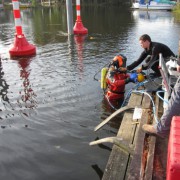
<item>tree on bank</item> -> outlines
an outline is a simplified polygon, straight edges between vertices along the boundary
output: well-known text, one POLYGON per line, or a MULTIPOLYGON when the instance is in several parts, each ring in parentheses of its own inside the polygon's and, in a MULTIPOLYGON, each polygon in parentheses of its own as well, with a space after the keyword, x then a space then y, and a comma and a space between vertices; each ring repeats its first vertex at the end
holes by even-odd
MULTIPOLYGON (((119 5, 123 3, 124 5, 124 2, 129 3, 132 1, 130 0, 126 1, 120 0, 81 0, 81 3, 84 5, 94 5, 96 6, 109 4, 107 5, 119 5)), ((43 2, 49 3, 50 1, 50 4, 54 4, 55 1, 55 4, 65 4, 66 2, 66 0, 19 0, 19 2, 26 3, 30 3, 28 2, 32 3, 33 6, 41 5, 42 1, 43 2)), ((12 1, 13 0, 0 0, 1 1, 3 2, 4 1, 4 3, 11 3, 12 1)), ((76 4, 76 0, 72 0, 72 3, 75 4, 76 4)))

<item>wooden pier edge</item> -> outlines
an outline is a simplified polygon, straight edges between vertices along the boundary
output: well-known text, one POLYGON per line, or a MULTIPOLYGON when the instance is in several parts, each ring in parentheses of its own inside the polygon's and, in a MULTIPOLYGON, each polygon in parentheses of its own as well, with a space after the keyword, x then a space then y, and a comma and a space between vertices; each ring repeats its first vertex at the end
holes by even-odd
MULTIPOLYGON (((143 180, 147 179, 148 180, 152 179, 154 156, 156 137, 146 135, 142 130, 142 125, 149 122, 152 117, 152 110, 151 106, 152 104, 150 99, 147 95, 141 94, 132 93, 128 104, 135 107, 138 106, 142 107, 143 111, 141 119, 133 120, 133 112, 125 112, 121 125, 117 134, 117 137, 120 137, 128 143, 126 144, 133 144, 135 148, 134 149, 134 153, 130 154, 126 152, 116 145, 113 145, 112 150, 103 175, 102 180, 122 180, 126 179, 131 180, 138 180, 142 179, 143 180)), ((158 106, 159 101, 156 101, 156 106, 158 106)))

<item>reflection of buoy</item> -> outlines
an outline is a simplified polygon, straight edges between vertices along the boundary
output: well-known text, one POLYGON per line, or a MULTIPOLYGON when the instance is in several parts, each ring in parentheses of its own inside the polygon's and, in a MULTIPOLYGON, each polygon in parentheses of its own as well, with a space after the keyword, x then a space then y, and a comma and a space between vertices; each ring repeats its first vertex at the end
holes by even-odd
POLYGON ((145 76, 141 73, 139 73, 137 77, 138 82, 141 82, 145 80, 145 76))
POLYGON ((107 87, 106 79, 106 75, 108 70, 108 68, 102 68, 101 73, 101 89, 106 89, 107 87))
POLYGON ((16 31, 15 40, 13 45, 10 49, 9 52, 11 56, 25 56, 34 55, 36 53, 36 49, 35 46, 28 43, 23 33, 22 34, 21 17, 19 7, 19 1, 17 0, 12 0, 13 6, 13 10, 15 22, 16 31))
POLYGON ((86 35, 74 35, 74 39, 76 44, 78 45, 82 45, 84 42, 86 38, 86 35))
POLYGON ((76 0, 76 7, 77 17, 76 22, 73 29, 75 35, 76 34, 87 34, 88 32, 87 28, 84 27, 81 19, 80 10, 80 0, 76 0))

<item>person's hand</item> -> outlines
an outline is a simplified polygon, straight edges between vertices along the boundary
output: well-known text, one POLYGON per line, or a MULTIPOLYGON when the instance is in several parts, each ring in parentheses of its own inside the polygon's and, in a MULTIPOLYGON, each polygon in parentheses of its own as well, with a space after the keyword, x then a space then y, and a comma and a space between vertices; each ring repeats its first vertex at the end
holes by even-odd
POLYGON ((177 67, 176 67, 178 72, 180 72, 180 66, 178 64, 177 67))
POLYGON ((127 70, 128 69, 124 67, 120 67, 119 70, 122 72, 126 72, 127 70))
POLYGON ((138 73, 142 72, 142 67, 140 67, 135 71, 138 73))

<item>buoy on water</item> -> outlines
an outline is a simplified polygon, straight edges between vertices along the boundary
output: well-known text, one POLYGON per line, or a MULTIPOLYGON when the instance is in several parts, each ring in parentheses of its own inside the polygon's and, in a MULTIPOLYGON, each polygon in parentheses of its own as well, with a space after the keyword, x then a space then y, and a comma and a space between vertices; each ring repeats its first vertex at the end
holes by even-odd
POLYGON ((9 51, 10 55, 13 56, 26 56, 35 55, 36 53, 36 47, 34 45, 30 44, 29 44, 24 35, 22 32, 21 18, 19 6, 19 1, 17 0, 12 0, 13 8, 14 18, 15 22, 16 32, 14 42, 12 46, 9 51))
POLYGON ((80 34, 78 35, 83 34, 88 34, 88 32, 87 28, 84 27, 81 19, 80 8, 81 10, 80 5, 80 0, 76 0, 76 9, 77 17, 73 30, 75 35, 76 34, 80 34))

